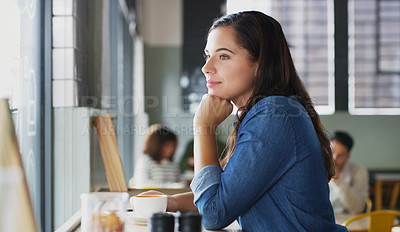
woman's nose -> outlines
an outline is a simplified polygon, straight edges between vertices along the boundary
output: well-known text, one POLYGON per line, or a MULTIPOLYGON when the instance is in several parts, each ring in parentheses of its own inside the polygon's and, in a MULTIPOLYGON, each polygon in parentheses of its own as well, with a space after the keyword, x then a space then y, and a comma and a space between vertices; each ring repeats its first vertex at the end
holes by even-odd
POLYGON ((205 74, 209 75, 215 73, 215 68, 212 62, 212 58, 211 58, 207 60, 206 61, 202 68, 202 72, 205 74))

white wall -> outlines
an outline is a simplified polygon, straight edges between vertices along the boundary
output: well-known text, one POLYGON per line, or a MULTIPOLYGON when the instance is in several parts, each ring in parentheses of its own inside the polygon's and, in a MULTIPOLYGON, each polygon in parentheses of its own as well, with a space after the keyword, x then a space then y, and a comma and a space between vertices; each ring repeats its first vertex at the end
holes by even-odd
POLYGON ((152 46, 182 46, 183 36, 182 30, 183 24, 182 20, 183 16, 182 12, 183 6, 183 0, 142 0, 143 8, 143 24, 141 27, 143 34, 144 41, 147 45, 152 46))
POLYGON ((99 188, 107 186, 105 172, 100 153, 95 130, 93 126, 91 117, 101 112, 97 110, 84 107, 58 107, 53 110, 54 116, 54 175, 54 228, 58 228, 68 219, 80 209, 81 205, 80 194, 89 192, 99 188))

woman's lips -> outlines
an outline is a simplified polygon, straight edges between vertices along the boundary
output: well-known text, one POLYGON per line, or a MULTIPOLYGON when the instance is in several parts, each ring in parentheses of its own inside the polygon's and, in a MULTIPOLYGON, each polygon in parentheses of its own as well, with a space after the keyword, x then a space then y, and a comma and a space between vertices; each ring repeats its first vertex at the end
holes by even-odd
POLYGON ((215 81, 208 80, 207 83, 207 87, 210 88, 211 88, 223 82, 215 81))

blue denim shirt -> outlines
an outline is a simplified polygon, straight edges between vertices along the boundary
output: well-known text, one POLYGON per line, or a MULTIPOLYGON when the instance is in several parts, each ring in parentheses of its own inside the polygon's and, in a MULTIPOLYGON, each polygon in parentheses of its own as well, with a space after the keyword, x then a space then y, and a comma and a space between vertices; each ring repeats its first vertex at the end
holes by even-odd
POLYGON ((272 96, 260 100, 248 113, 239 127, 235 150, 224 171, 220 166, 212 165, 202 168, 192 181, 191 188, 194 194, 194 202, 203 217, 202 224, 207 229, 222 229, 237 219, 243 230, 248 232, 273 231, 306 231, 315 232, 348 231, 345 227, 335 224, 334 214, 329 198, 329 191, 327 174, 324 166, 320 144, 310 118, 302 105, 293 98, 278 96, 272 96))

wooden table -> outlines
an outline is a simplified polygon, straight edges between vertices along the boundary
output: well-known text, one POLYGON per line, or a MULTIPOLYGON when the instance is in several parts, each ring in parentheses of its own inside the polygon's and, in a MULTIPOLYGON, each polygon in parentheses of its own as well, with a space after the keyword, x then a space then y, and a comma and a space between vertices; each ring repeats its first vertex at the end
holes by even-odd
MULTIPOLYGON (((73 231, 77 232, 81 231, 80 226, 81 213, 79 210, 75 215, 70 218, 63 226, 56 230, 56 232, 67 232, 73 231)), ((348 228, 349 232, 367 232, 368 230, 369 218, 364 218, 350 224, 348 228)), ((136 225, 130 222, 127 222, 125 232, 148 232, 148 226, 142 226, 136 225)), ((335 214, 336 224, 343 224, 347 220, 357 215, 355 214, 347 214, 342 213, 338 214, 335 214)), ((236 221, 221 231, 236 232, 242 232, 242 231, 237 221, 236 221)), ((203 229, 204 232, 209 231, 204 229, 203 229)))
MULTIPOLYGON (((81 230, 80 225, 81 227, 81 214, 80 209, 76 214, 71 217, 66 223, 56 230, 56 232, 80 232, 81 230)), ((125 225, 125 232, 148 232, 149 230, 148 226, 138 225, 135 224, 131 222, 127 221, 125 225)), ((232 224, 222 230, 218 230, 220 231, 237 232, 242 232, 242 230, 236 220, 232 224)), ((205 232, 210 231, 203 228, 202 232, 205 232)))
MULTIPOLYGON (((80 231, 80 226, 81 214, 79 210, 75 215, 70 218, 63 226, 56 230, 56 232, 73 231, 80 231)), ((350 232, 367 232, 368 230, 369 218, 365 218, 354 222, 350 224, 348 228, 350 232)), ((132 223, 127 222, 125 232, 148 232, 148 226, 142 226, 136 225, 132 223)), ((336 222, 338 224, 343 224, 347 220, 357 215, 355 214, 335 214, 336 222)), ((190 191, 189 187, 184 189, 158 189, 156 190, 169 195, 179 193, 190 191)), ((221 231, 240 232, 242 231, 237 221, 236 221, 221 231)), ((144 191, 147 191, 147 189, 130 189, 128 192, 130 196, 136 195, 144 191)), ((204 229, 203 229, 203 231, 209 231, 204 229)), ((99 190, 102 191, 107 191, 105 190, 99 190)))
MULTIPOLYGON (((56 232, 67 232, 73 231, 78 232, 82 230, 80 230, 81 218, 81 214, 80 209, 76 214, 71 217, 63 226, 56 230, 56 232)), ((365 218, 354 222, 350 224, 348 228, 349 232, 367 232, 368 230, 369 218, 365 218)), ((128 221, 126 224, 125 232, 148 232, 148 226, 142 226, 136 225, 128 221)), ((357 215, 355 214, 346 214, 335 214, 336 224, 343 224, 347 220, 357 215)), ((223 230, 219 231, 238 232, 243 232, 236 220, 230 225, 223 230)), ((209 231, 204 229, 203 229, 204 232, 209 231)))
POLYGON ((375 176, 375 210, 379 210, 382 209, 382 185, 385 184, 393 184, 393 188, 389 207, 393 209, 396 207, 397 201, 399 195, 400 185, 400 174, 398 173, 377 173, 375 176))
MULTIPOLYGON (((149 231, 149 227, 147 226, 140 226, 132 224, 127 223, 125 228, 125 232, 147 232, 149 231)), ((242 231, 237 221, 235 221, 230 225, 222 230, 212 230, 216 232, 219 231, 238 232, 242 232, 242 231)), ((206 230, 203 228, 202 232, 207 232, 211 230, 206 230)))

